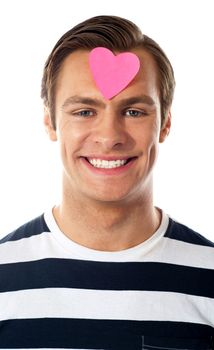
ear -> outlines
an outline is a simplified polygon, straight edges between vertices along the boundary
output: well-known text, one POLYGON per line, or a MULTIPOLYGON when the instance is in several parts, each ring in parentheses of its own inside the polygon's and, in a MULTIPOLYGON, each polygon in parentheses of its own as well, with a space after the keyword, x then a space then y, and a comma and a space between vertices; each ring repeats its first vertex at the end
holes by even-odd
POLYGON ((166 138, 169 134, 171 127, 171 120, 172 116, 171 115, 171 111, 169 111, 162 127, 160 131, 159 142, 162 143, 164 142, 166 138))
POLYGON ((49 109, 45 106, 44 109, 44 116, 43 120, 46 131, 49 136, 50 140, 53 141, 57 141, 57 135, 56 131, 53 126, 52 123, 52 122, 49 109))

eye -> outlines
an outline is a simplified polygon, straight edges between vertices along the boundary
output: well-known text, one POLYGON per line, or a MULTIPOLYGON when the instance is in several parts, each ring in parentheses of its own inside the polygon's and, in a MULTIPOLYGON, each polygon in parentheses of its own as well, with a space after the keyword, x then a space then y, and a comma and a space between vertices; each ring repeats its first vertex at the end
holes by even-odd
POLYGON ((145 111, 141 110, 131 109, 127 109, 129 110, 125 110, 124 114, 127 116, 133 117, 137 117, 146 116, 147 114, 145 111))
POLYGON ((90 117, 94 115, 95 113, 94 111, 90 110, 79 110, 81 111, 77 111, 73 113, 73 115, 83 117, 90 117))

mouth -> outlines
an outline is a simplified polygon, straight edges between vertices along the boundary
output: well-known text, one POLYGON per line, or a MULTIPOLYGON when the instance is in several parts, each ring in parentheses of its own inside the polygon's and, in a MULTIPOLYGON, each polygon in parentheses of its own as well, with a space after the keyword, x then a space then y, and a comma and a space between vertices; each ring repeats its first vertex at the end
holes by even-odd
POLYGON ((103 159, 91 158, 83 157, 89 164, 95 168, 106 169, 110 169, 119 168, 127 166, 130 162, 137 158, 138 157, 133 157, 121 159, 117 159, 111 160, 103 159))

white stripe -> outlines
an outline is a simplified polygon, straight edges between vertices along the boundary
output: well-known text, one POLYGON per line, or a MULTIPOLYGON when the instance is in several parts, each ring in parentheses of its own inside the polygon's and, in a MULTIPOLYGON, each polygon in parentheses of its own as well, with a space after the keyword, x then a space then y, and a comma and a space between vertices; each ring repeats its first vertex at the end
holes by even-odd
POLYGON ((214 300, 209 298, 187 295, 178 293, 141 291, 112 291, 90 290, 55 288, 51 289, 47 289, 27 290, 3 293, 0 294, 0 315, 1 320, 23 318, 71 318, 98 319, 143 320, 165 321, 192 322, 214 326, 214 300))
POLYGON ((123 261, 127 262, 131 261, 148 262, 157 262, 174 264, 205 268, 210 269, 214 269, 214 249, 210 247, 195 245, 172 239, 166 238, 165 237, 157 241, 157 243, 153 245, 152 249, 148 249, 146 253, 144 249, 141 249, 138 245, 137 247, 118 252, 106 252, 96 251, 81 246, 81 250, 86 251, 84 255, 80 255, 76 248, 77 244, 72 242, 67 250, 57 242, 51 232, 46 232, 39 235, 33 236, 16 241, 11 241, 0 245, 0 264, 33 261, 48 258, 78 259, 87 260, 92 260, 91 252, 92 252, 94 261, 105 261, 118 262, 123 261))
POLYGON ((214 247, 202 246, 181 241, 164 237, 162 241, 162 247, 159 246, 158 249, 161 249, 157 253, 156 261, 161 261, 165 263, 175 264, 193 267, 203 268, 210 269, 214 270, 214 247), (158 257, 159 254, 159 259, 158 257))

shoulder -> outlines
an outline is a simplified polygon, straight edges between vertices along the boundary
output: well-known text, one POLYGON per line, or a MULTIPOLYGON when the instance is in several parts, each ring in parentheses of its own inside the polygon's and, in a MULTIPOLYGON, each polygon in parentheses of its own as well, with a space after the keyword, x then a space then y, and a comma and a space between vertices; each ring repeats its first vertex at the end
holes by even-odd
POLYGON ((44 232, 48 232, 50 231, 45 221, 44 216, 45 215, 41 215, 27 222, 10 233, 4 237, 0 240, 0 244, 4 244, 4 243, 13 241, 17 241, 21 239, 30 237, 36 235, 38 235, 44 232))
POLYGON ((181 223, 174 220, 174 219, 170 218, 168 228, 164 236, 168 238, 176 240, 195 245, 200 246, 214 248, 214 243, 212 242, 206 238, 201 234, 197 232, 185 225, 181 223))

